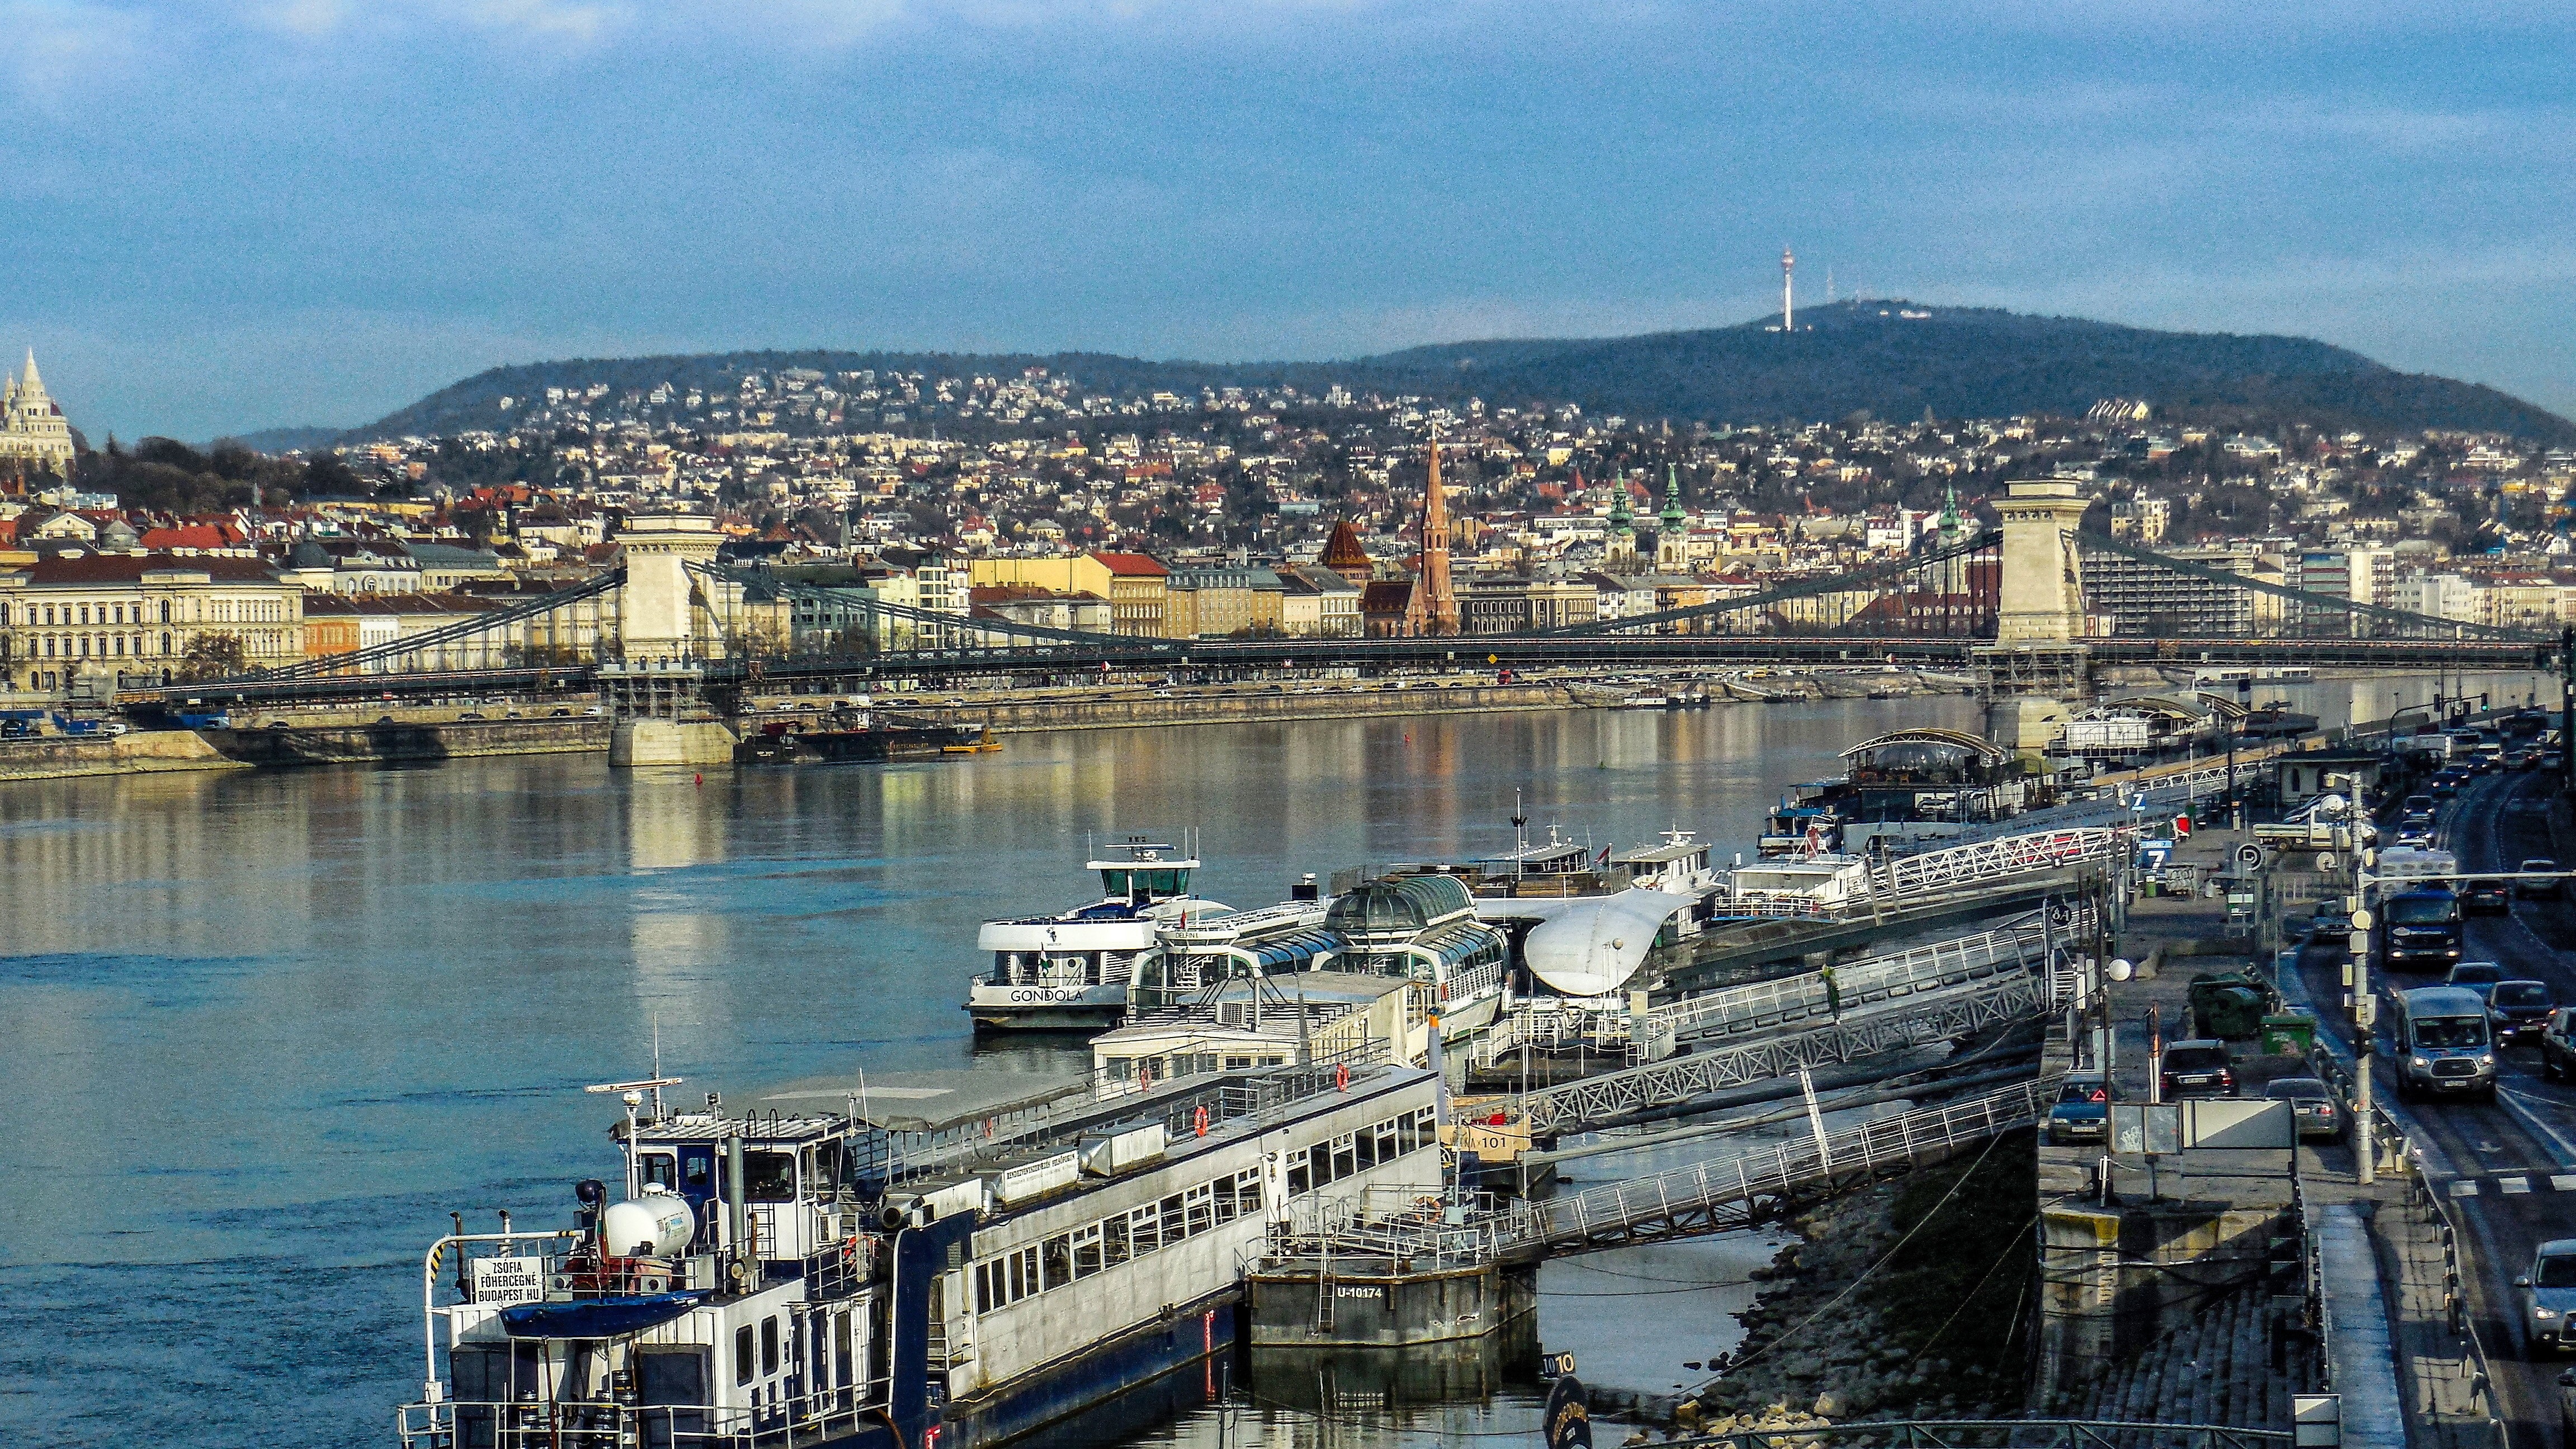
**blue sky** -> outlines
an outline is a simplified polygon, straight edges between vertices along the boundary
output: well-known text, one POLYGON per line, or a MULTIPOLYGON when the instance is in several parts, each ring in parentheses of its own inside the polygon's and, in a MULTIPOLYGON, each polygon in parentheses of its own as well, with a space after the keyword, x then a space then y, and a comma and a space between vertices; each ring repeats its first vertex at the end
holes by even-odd
POLYGON ((2576 7, 2554 4, 1955 0, 1940 4, 1369 3, 1365 0, 288 0, 250 4, 0 0, 0 351, 35 345, 54 389, 87 432, 194 436, 294 423, 358 424, 485 365, 550 357, 775 345, 1108 351, 1207 358, 1337 357, 1460 337, 1613 333, 1738 322, 1775 302, 1779 246, 1796 246, 1804 296, 1838 288, 2200 330, 2297 331, 2576 411, 2576 7))

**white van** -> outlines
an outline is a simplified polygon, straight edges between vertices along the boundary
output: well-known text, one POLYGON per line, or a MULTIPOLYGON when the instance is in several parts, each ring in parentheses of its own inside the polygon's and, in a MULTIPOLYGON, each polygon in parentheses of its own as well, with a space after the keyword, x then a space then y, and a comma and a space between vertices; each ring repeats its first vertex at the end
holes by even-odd
POLYGON ((2475 1094, 2490 1097, 2496 1092, 2496 1064, 2487 1003, 2474 992, 2462 987, 2434 986, 2397 993, 2392 1024, 2392 1049, 2400 1094, 2475 1094))

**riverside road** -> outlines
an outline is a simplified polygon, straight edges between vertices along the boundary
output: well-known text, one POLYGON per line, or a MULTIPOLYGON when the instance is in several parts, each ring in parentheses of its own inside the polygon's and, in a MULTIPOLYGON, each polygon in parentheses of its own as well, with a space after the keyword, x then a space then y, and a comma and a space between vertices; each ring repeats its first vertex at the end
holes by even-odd
MULTIPOLYGON (((2493 1100, 2391 1100, 2392 1064, 2383 1047, 2375 1068, 2382 1102, 2398 1120, 2460 1225, 2472 1322, 2489 1356, 2498 1404, 2515 1444, 2548 1444, 2557 1432, 2557 1377, 2569 1360, 2537 1355, 2524 1336, 2513 1278, 2526 1270, 2539 1241, 2576 1235, 2576 1087, 2544 1080, 2536 1045, 2499 1052, 2499 1088, 2493 1100)), ((2510 871, 2530 857, 2565 858, 2551 841, 2547 809, 2555 777, 2529 773, 2482 776, 2445 809, 2440 836, 2464 872, 2510 871)), ((2499 961, 2509 977, 2543 981, 2561 1004, 2576 1004, 2576 894, 2556 900, 2513 900, 2507 913, 2469 916, 2463 959, 2499 961)), ((2302 959, 2312 999, 2324 1004, 2341 1000, 2341 949, 2311 946, 2302 959)), ((2436 982, 2439 976, 2374 971, 2375 984, 2401 991, 2436 982)))

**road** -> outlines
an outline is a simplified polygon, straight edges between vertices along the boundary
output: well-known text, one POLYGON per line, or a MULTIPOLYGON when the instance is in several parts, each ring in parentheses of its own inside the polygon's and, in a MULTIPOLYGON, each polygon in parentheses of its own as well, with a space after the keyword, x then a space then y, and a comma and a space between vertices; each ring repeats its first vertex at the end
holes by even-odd
MULTIPOLYGON (((2470 1308, 2494 1370, 2498 1402, 2516 1446, 2552 1445, 2559 1435, 2557 1377, 2572 1361, 2564 1357, 2536 1361, 2524 1337, 2513 1278, 2526 1270, 2539 1241, 2576 1235, 2576 1088, 2543 1080, 2536 1047, 2516 1047, 2499 1056, 2500 1081, 2495 1100, 2391 1100, 2393 1075, 2383 1040, 2375 1071, 2381 1103, 2391 1109, 2423 1156, 2427 1174, 2447 1194, 2463 1234, 2470 1308)), ((2545 824, 2551 779, 2536 773, 2482 775, 2443 811, 2442 841, 2466 872, 2513 870, 2525 858, 2556 855, 2545 824)), ((2469 916, 2463 959, 2498 961, 2511 977, 2545 981, 2561 1003, 2576 1003, 2576 897, 2554 901, 2515 901, 2509 913, 2469 916)), ((2311 948, 2301 959, 2314 1001, 2339 1000, 2341 951, 2311 948)), ((2439 977, 2406 973, 2377 980, 2394 990, 2435 983, 2439 977)))

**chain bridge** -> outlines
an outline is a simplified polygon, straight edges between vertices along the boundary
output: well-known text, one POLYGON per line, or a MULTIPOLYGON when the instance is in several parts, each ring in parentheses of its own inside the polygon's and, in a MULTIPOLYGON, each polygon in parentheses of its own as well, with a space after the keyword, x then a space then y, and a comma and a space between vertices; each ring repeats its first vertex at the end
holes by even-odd
POLYGON ((1997 528, 1910 555, 1743 588, 1698 580, 1675 592, 1700 600, 1622 617, 1491 633, 1301 637, 1255 632, 1182 639, 1056 626, 984 610, 931 609, 845 571, 778 569, 727 561, 714 520, 680 514, 632 517, 620 535, 622 566, 573 588, 500 602, 480 616, 288 668, 133 693, 129 698, 297 699, 582 686, 622 693, 637 683, 714 695, 966 682, 1215 679, 1431 669, 1652 668, 1781 664, 1902 664, 1970 671, 1999 693, 2069 691, 2090 664, 2548 668, 2562 652, 2558 633, 2432 617, 2256 578, 2234 566, 2250 559, 2183 558, 2076 528, 2086 504, 2071 481, 2013 483, 1997 528))

